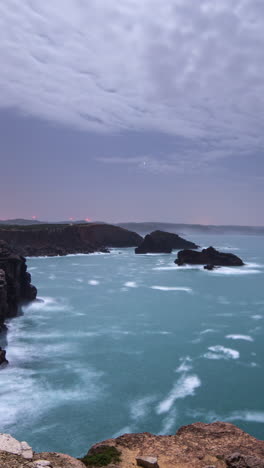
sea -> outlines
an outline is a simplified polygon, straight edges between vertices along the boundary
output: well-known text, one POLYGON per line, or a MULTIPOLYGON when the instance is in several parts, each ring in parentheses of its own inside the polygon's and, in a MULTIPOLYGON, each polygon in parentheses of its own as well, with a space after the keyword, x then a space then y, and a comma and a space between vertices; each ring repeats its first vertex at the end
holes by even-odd
POLYGON ((233 423, 257 438, 264 438, 264 342, 263 337, 264 315, 264 242, 261 236, 196 235, 188 237, 203 247, 212 245, 222 251, 238 254, 244 261, 246 266, 231 268, 223 267, 209 272, 198 266, 175 266, 174 261, 178 254, 135 255, 133 249, 113 249, 110 254, 75 255, 47 258, 28 258, 27 262, 33 283, 38 287, 38 300, 23 308, 22 315, 8 322, 7 353, 11 365, 0 371, 0 432, 9 433, 19 440, 25 440, 37 451, 56 451, 78 456, 84 455, 92 444, 124 433, 149 432, 156 434, 174 434, 180 426, 199 421, 210 423, 219 420, 233 423))

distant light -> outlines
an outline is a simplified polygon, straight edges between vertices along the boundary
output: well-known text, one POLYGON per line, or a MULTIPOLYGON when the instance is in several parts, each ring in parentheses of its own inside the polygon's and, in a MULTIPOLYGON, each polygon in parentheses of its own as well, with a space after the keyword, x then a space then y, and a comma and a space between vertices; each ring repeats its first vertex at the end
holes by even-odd
POLYGON ((85 218, 86 223, 87 222, 91 222, 91 219, 89 218, 85 218))
POLYGON ((73 221, 74 219, 75 218, 71 217, 70 216, 69 221, 73 221))
POLYGON ((32 217, 30 218, 34 220, 38 218, 36 216, 32 216, 32 217))

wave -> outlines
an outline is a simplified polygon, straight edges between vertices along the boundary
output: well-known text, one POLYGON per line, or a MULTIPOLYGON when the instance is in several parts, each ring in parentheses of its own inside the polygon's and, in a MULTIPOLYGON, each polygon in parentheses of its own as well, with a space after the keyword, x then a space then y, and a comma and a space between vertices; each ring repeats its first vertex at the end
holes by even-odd
POLYGON ((240 355, 239 351, 219 345, 214 345, 216 346, 212 346, 208 347, 209 352, 205 353, 204 356, 205 358, 214 360, 227 359, 239 359, 240 355))
POLYGON ((89 280, 88 283, 90 285, 95 286, 100 284, 101 283, 97 280, 89 280))
POLYGON ((162 414, 168 412, 172 407, 174 403, 177 399, 182 399, 194 395, 197 388, 201 386, 201 381, 197 375, 191 375, 187 376, 183 375, 175 384, 172 389, 168 395, 164 400, 160 402, 157 408, 157 414, 162 414))
POLYGON ((130 288, 136 288, 138 287, 137 283, 132 281, 127 281, 129 282, 124 283, 124 286, 130 288))
POLYGON ((252 342, 254 341, 252 337, 248 335, 232 334, 228 334, 230 335, 226 335, 227 340, 228 339, 237 340, 242 340, 252 342))
POLYGON ((192 289, 187 287, 174 287, 156 286, 151 286, 151 289, 163 291, 181 291, 189 293, 193 292, 192 291, 192 289))
POLYGON ((251 318, 255 320, 259 320, 263 319, 263 316, 259 314, 254 314, 256 315, 252 315, 251 318))

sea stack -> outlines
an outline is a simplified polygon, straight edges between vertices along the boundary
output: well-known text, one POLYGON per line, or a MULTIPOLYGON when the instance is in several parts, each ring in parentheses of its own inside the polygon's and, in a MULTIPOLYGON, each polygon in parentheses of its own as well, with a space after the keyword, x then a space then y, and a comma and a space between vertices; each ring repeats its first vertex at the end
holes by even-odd
POLYGON ((175 263, 179 266, 187 264, 205 265, 207 270, 212 270, 216 266, 228 266, 232 267, 237 266, 243 266, 244 264, 242 260, 237 256, 231 253, 225 253, 217 251, 214 247, 208 247, 210 248, 204 249, 200 252, 195 251, 191 250, 183 250, 179 252, 175 263))
POLYGON ((163 231, 157 230, 145 236, 143 241, 135 250, 135 254, 158 253, 171 253, 175 249, 195 249, 199 247, 194 243, 186 240, 174 233, 165 232, 163 231))

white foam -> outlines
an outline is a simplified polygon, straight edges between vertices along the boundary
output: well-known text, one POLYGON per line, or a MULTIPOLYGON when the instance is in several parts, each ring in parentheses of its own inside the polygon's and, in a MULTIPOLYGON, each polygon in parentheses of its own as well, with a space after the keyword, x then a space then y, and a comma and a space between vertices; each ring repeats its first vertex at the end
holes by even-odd
POLYGON ((27 312, 34 311, 64 311, 69 310, 69 305, 65 304, 62 299, 57 299, 50 297, 39 297, 34 301, 29 304, 30 305, 23 306, 23 310, 27 312))
POLYGON ((242 340, 252 342, 254 341, 252 337, 248 335, 232 334, 228 334, 230 335, 226 335, 227 340, 228 339, 237 340, 242 340))
POLYGON ((173 408, 173 409, 168 416, 164 418, 161 429, 159 433, 160 435, 164 435, 171 434, 175 426, 176 420, 177 415, 176 408, 173 408))
POLYGON ((215 333, 217 331, 213 329, 206 329, 202 331, 201 330, 200 335, 211 333, 215 333))
POLYGON ((263 317, 261 315, 257 314, 253 315, 250 317, 255 320, 261 320, 263 317))
POLYGON ((205 270, 203 271, 209 271, 207 272, 211 274, 224 275, 240 275, 257 274, 261 273, 261 271, 256 269, 250 268, 252 267, 248 268, 245 266, 241 267, 223 267, 217 268, 211 271, 205 270))
POLYGON ((138 420, 143 418, 149 413, 151 404, 158 398, 154 396, 146 396, 131 403, 130 408, 131 418, 134 420, 138 420))
POLYGON ((191 366, 192 359, 188 356, 180 359, 181 363, 180 365, 176 370, 176 372, 181 373, 185 373, 191 370, 192 368, 192 364, 191 366))
POLYGON ((129 281, 125 283, 124 286, 130 288, 136 288, 138 287, 136 282, 130 281, 129 281))
POLYGON ((209 352, 205 353, 204 356, 205 358, 210 359, 216 360, 223 359, 239 359, 240 355, 239 351, 219 345, 215 345, 215 346, 208 347, 209 352))
POLYGON ((94 286, 99 285, 99 281, 97 280, 90 280, 89 279, 88 284, 94 286))
POLYGON ((201 381, 197 375, 188 375, 190 376, 183 375, 175 384, 172 389, 168 395, 164 400, 160 402, 157 408, 157 414, 162 414, 168 412, 172 407, 174 403, 177 399, 182 399, 194 395, 197 388, 201 386, 201 381))
POLYGON ((151 289, 163 291, 181 291, 189 293, 193 292, 192 291, 192 289, 187 287, 174 287, 156 286, 151 286, 151 289))
POLYGON ((49 279, 52 280, 56 279, 56 275, 55 274, 51 274, 50 276, 49 274, 49 279))
POLYGON ((124 427, 112 435, 112 438, 116 438, 121 436, 125 434, 129 434, 133 433, 133 431, 131 427, 130 426, 126 426, 124 427))
POLYGON ((225 417, 225 421, 233 421, 237 420, 251 422, 264 423, 264 412, 262 411, 250 411, 246 410, 244 411, 238 411, 231 413, 226 419, 225 417))

